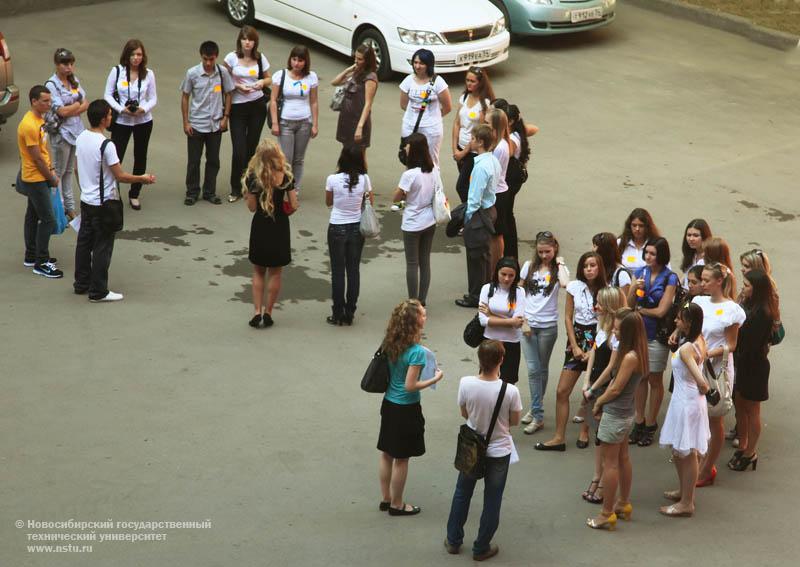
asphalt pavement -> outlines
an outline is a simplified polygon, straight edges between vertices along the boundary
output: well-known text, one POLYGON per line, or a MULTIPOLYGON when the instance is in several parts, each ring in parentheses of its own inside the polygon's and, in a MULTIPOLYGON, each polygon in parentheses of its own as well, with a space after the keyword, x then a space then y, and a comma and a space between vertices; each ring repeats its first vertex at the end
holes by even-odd
MULTIPOLYGON (((237 34, 213 0, 132 0, 4 18, 0 25, 12 51, 16 82, 24 92, 51 75, 54 48, 69 47, 77 56, 76 72, 91 98, 100 98, 107 74, 128 36, 143 40, 157 78, 159 99, 147 167, 159 181, 144 190, 141 213, 126 209, 126 230, 117 237, 109 287, 126 295, 120 304, 94 305, 71 293, 75 233, 53 237, 50 250, 68 276, 52 282, 23 269, 22 224, 26 201, 9 187, 18 168, 14 118, 0 132, 0 238, 7 244, 0 258, 2 390, 0 397, 0 566, 434 565, 467 563, 469 553, 449 557, 441 546, 456 474, 452 462, 460 418, 455 398, 459 377, 477 371, 474 353, 461 342, 462 328, 473 314, 452 304, 466 288, 465 262, 458 242, 437 231, 425 343, 435 351, 447 376, 436 391, 423 392, 427 454, 411 462, 405 499, 424 508, 417 518, 392 518, 378 511, 377 449, 380 397, 361 392, 357 385, 385 327, 390 309, 406 295, 400 216, 387 210, 402 169, 396 158, 400 121, 398 78, 380 85, 375 106, 369 164, 383 222, 382 238, 366 243, 357 322, 350 328, 330 328, 324 185, 338 154, 329 80, 350 63, 348 58, 312 43, 312 66, 320 76, 320 136, 309 144, 300 211, 291 219, 293 255, 272 329, 252 330, 247 247, 250 215, 243 204, 183 206, 186 155, 178 88, 186 68, 197 63, 200 41, 214 39, 226 54, 237 34), (93 545, 92 553, 28 551, 28 544, 93 545), (83 534, 84 541, 42 541, 40 534, 83 534), (100 541, 101 534, 121 534, 117 540, 100 541)), ((757 472, 733 473, 723 466, 732 449, 724 448, 717 485, 699 490, 693 520, 660 517, 661 493, 677 483, 668 453, 657 446, 632 449, 634 516, 613 534, 588 530, 583 521, 598 510, 579 498, 592 476, 592 451, 575 449, 577 427, 569 425, 566 454, 538 454, 531 447, 552 434, 555 390, 565 340, 563 327, 551 361, 545 429, 532 437, 513 432, 522 460, 510 470, 497 541, 501 549, 495 565, 789 565, 797 558, 798 428, 795 331, 800 325, 791 283, 799 271, 794 245, 800 240, 798 181, 800 63, 796 54, 782 53, 733 35, 625 5, 612 27, 573 37, 513 40, 510 61, 490 70, 496 93, 519 105, 526 120, 538 124, 528 182, 516 201, 522 256, 531 254, 529 242, 540 229, 556 233, 571 271, 597 231, 619 232, 630 209, 648 207, 678 257, 683 228, 690 219, 703 216, 737 253, 756 246, 769 252, 780 289, 787 340, 772 351, 771 399, 763 405, 764 428, 757 472)), ((261 24, 262 46, 274 69, 284 61, 297 36, 261 24)), ((218 192, 226 195, 231 143, 224 138, 218 192)), ((452 200, 455 196, 455 164, 443 159, 443 174, 452 200)), ((481 498, 477 491, 465 541, 475 538, 481 498)), ((464 77, 446 75, 455 100, 464 77)), ((524 377, 520 384, 525 404, 530 397, 524 377)))

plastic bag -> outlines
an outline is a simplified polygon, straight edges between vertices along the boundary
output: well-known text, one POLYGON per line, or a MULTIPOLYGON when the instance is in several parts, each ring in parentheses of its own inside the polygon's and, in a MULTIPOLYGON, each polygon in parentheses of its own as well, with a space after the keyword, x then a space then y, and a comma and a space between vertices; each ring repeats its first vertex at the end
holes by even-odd
POLYGON ((436 182, 432 204, 433 214, 437 225, 450 223, 451 215, 449 203, 445 192, 440 173, 437 168, 436 175, 436 182))
POLYGON ((380 232, 380 224, 378 220, 377 215, 368 198, 364 200, 360 222, 360 233, 366 238, 374 238, 378 236, 380 232))
POLYGON ((66 216, 60 190, 58 187, 50 187, 50 197, 55 221, 55 225, 53 229, 52 234, 58 235, 63 233, 68 225, 68 220, 66 216))

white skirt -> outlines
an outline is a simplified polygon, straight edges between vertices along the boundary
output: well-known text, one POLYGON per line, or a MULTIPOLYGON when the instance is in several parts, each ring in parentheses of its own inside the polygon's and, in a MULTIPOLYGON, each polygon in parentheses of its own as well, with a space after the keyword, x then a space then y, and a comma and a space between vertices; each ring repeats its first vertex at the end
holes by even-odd
POLYGON ((695 390, 674 394, 670 401, 665 420, 661 429, 659 443, 662 447, 669 448, 681 457, 687 457, 693 450, 703 455, 707 452, 710 435, 706 398, 695 390))

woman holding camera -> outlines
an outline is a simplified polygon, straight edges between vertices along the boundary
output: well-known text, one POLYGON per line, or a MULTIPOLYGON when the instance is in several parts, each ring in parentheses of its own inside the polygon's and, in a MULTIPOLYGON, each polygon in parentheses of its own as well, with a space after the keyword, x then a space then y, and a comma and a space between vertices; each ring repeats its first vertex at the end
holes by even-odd
POLYGON ((679 481, 679 489, 664 492, 664 497, 677 503, 659 508, 660 512, 667 516, 689 517, 693 515, 695 486, 698 478, 698 456, 703 456, 707 452, 710 433, 708 422, 707 402, 704 395, 710 390, 701 370, 706 354, 706 344, 702 335, 703 311, 697 304, 688 303, 679 310, 675 321, 679 347, 672 355, 672 367, 674 379, 674 388, 660 436, 660 445, 671 449, 679 481))
MULTIPOLYGON (((156 82, 154 71, 147 68, 148 59, 143 43, 137 39, 131 39, 125 44, 120 57, 120 63, 111 70, 107 78, 104 98, 118 114, 111 127, 111 138, 115 146, 121 163, 124 159, 127 147, 132 135, 134 142, 134 163, 132 171, 133 175, 142 175, 146 171, 148 147, 153 125, 152 109, 157 105, 156 82)), ((142 183, 132 183, 129 193, 129 203, 133 210, 141 210, 140 194, 142 183)))

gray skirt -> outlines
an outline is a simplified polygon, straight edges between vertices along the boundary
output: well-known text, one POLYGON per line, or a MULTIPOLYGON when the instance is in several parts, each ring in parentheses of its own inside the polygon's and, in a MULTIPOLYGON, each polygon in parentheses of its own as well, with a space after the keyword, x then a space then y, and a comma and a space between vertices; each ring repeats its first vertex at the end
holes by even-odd
POLYGON ((597 438, 600 442, 608 444, 617 444, 627 440, 633 425, 634 419, 633 415, 627 418, 621 418, 603 411, 597 433, 597 438))
POLYGON ((669 357, 669 348, 655 340, 650 340, 648 344, 649 372, 652 373, 661 373, 666 369, 667 361, 669 357))

